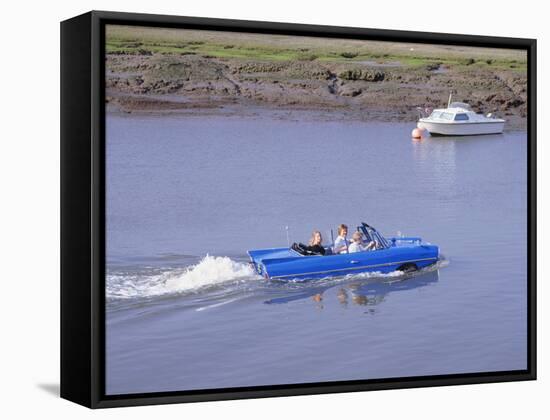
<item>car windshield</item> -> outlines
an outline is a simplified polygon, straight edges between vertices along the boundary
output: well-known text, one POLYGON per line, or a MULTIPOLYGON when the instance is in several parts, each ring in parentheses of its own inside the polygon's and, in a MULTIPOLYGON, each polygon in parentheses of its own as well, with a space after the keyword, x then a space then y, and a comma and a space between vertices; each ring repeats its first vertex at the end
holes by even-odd
POLYGON ((362 232, 365 237, 367 241, 374 241, 378 243, 378 249, 384 249, 389 247, 388 241, 373 227, 363 222, 357 229, 362 232))

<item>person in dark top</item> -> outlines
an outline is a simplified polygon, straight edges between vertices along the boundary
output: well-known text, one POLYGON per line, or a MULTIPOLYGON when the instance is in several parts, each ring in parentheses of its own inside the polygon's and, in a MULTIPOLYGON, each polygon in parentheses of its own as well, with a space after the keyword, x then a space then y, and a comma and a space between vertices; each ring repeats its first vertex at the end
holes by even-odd
POLYGON ((310 252, 314 254, 326 255, 325 254, 325 250, 323 246, 322 245, 322 236, 320 232, 316 230, 312 232, 312 235, 308 245, 305 249, 310 252))
POLYGON ((292 243, 291 249, 295 251, 301 255, 309 256, 314 255, 325 255, 327 251, 322 245, 322 237, 319 231, 315 230, 312 234, 311 238, 308 245, 301 243, 292 243))

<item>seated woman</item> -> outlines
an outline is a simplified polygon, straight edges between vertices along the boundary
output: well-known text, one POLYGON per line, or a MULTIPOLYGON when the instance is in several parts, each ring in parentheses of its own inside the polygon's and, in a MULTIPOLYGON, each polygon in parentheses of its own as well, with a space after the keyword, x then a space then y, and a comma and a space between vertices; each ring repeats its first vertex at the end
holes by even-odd
POLYGON ((376 245, 374 241, 372 241, 368 244, 364 244, 363 239, 361 232, 357 231, 352 235, 352 243, 349 245, 348 250, 349 253, 359 252, 371 250, 376 248, 376 245))
POLYGON ((292 249, 302 255, 325 255, 326 251, 322 244, 322 237, 320 231, 313 231, 312 236, 309 242, 309 246, 301 243, 294 243, 291 248, 292 249))
POLYGON ((326 255, 325 254, 325 249, 322 245, 322 236, 320 232, 316 230, 313 232, 308 245, 305 250, 308 251, 314 254, 326 255))

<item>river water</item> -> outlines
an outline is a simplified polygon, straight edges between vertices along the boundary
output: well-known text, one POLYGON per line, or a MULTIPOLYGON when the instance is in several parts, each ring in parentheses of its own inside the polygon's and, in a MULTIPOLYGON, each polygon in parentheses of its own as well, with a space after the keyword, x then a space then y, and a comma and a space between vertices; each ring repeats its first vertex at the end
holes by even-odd
POLYGON ((432 137, 418 141, 410 140, 411 124, 328 121, 308 112, 281 119, 264 112, 254 116, 107 116, 107 237, 106 394, 118 394, 201 389, 526 369, 527 214, 527 135, 519 130, 498 135, 463 138, 432 137), (331 279, 308 283, 269 283, 255 275, 247 265, 247 249, 287 245, 287 226, 291 241, 307 242, 312 230, 319 228, 328 244, 331 229, 344 222, 352 229, 363 220, 386 234, 417 236, 440 246, 444 259, 436 268, 407 278, 398 272, 331 279))

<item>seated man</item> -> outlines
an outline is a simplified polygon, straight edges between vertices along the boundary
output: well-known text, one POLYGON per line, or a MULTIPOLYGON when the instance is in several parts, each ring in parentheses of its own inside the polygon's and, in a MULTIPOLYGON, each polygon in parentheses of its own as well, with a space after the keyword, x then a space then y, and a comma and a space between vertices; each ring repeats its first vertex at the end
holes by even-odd
POLYGON ((346 237, 348 232, 348 227, 344 224, 340 224, 338 227, 338 235, 334 242, 333 252, 334 254, 347 253, 348 249, 349 243, 346 237))
POLYGON ((349 245, 348 250, 349 253, 360 252, 375 249, 375 243, 376 242, 372 241, 368 244, 364 244, 363 240, 363 236, 360 231, 356 231, 352 236, 352 243, 349 245))

